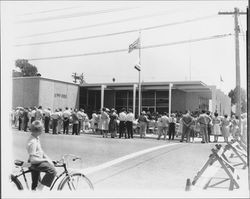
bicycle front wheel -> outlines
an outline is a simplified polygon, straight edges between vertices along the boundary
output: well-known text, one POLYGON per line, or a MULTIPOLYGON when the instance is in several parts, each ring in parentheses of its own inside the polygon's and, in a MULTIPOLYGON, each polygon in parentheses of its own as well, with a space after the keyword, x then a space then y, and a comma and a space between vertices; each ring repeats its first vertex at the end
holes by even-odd
POLYGON ((92 183, 91 182, 84 174, 80 173, 72 173, 74 174, 69 174, 71 175, 67 177, 63 179, 63 180, 60 184, 58 188, 58 190, 79 190, 77 191, 86 190, 93 190, 94 188, 92 183))

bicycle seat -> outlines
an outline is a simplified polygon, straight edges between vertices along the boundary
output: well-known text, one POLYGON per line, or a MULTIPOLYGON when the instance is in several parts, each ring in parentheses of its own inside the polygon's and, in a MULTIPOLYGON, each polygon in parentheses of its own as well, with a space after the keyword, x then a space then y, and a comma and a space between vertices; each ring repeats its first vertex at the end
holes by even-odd
POLYGON ((29 167, 32 165, 28 162, 26 162, 19 160, 15 160, 14 163, 16 166, 29 167))
POLYGON ((15 160, 14 163, 16 166, 22 166, 24 162, 24 161, 19 160, 15 160))

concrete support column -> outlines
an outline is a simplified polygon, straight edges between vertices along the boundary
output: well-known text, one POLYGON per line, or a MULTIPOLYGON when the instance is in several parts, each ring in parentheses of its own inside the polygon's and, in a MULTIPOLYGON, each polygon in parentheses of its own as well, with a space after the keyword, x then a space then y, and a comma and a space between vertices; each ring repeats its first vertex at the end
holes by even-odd
POLYGON ((137 86, 135 83, 133 86, 133 114, 135 115, 136 99, 136 90, 137 86))
POLYGON ((169 85, 169 118, 171 114, 171 107, 172 93, 172 88, 173 84, 171 82, 169 85))
POLYGON ((104 85, 101 85, 101 110, 104 106, 104 89, 108 86, 104 85))

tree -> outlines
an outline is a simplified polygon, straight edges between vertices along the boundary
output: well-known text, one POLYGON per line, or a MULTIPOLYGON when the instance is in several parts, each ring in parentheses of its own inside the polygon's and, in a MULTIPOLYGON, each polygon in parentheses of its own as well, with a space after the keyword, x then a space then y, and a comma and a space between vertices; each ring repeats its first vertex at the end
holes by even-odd
POLYGON ((28 60, 22 59, 17 59, 15 62, 15 66, 20 69, 23 77, 28 76, 37 76, 38 72, 37 68, 35 68, 37 67, 33 65, 28 62, 28 60))
MULTIPOLYGON (((241 89, 241 112, 243 113, 247 111, 247 105, 246 96, 246 92, 242 87, 241 89)), ((231 104, 234 105, 236 104, 237 97, 235 96, 237 96, 237 92, 238 92, 236 88, 235 89, 230 91, 228 95, 231 99, 231 104)))

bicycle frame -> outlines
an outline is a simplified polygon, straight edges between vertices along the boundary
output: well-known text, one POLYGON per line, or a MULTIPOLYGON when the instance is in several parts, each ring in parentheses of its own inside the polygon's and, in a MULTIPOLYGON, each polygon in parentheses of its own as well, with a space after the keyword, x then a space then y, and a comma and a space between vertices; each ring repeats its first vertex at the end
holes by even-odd
MULTIPOLYGON (((24 170, 22 166, 20 172, 20 173, 16 175, 13 175, 15 179, 16 177, 17 179, 21 176, 23 176, 26 186, 27 189, 30 189, 27 179, 25 174, 30 173, 33 171, 30 169, 24 170)), ((63 175, 68 176, 69 176, 69 173, 64 163, 62 166, 57 166, 59 167, 63 167, 64 169, 65 170, 61 173, 60 174, 59 176, 57 175, 52 184, 50 187, 50 191, 51 190, 55 187, 54 186, 60 177, 61 178, 63 175)))

